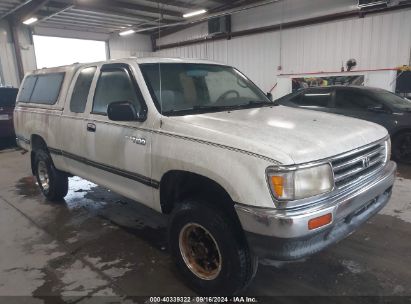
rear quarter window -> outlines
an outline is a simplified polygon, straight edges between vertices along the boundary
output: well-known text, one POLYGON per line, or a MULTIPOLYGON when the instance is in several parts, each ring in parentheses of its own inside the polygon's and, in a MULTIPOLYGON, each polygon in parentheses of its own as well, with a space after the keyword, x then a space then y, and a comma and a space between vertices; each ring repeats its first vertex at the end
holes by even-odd
POLYGON ((57 73, 55 74, 39 75, 30 100, 31 103, 50 104, 55 104, 59 95, 61 87, 64 77, 64 73, 57 73))
POLYGON ((60 91, 64 78, 65 73, 52 73, 50 74, 40 75, 36 75, 28 76, 24 82, 22 86, 18 101, 21 102, 33 103, 42 104, 48 104, 50 105, 55 104, 58 98, 60 91))
POLYGON ((20 89, 19 98, 18 102, 29 102, 30 100, 31 95, 33 91, 37 78, 36 76, 29 76, 27 77, 26 77, 20 89))

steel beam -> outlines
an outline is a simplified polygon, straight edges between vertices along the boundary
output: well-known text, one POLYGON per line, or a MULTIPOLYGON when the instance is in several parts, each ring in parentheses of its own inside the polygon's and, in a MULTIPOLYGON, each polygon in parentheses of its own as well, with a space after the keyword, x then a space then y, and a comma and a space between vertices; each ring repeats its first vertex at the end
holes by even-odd
POLYGON ((1 20, 11 15, 15 12, 19 10, 21 8, 25 6, 34 0, 28 0, 15 7, 11 10, 7 12, 1 16, 0 15, 0 20, 1 20))
POLYGON ((17 24, 9 21, 9 24, 11 36, 14 47, 14 51, 17 65, 17 69, 19 82, 23 81, 24 75, 24 70, 22 57, 20 45, 19 36, 17 28, 17 24))
POLYGON ((55 17, 60 14, 74 7, 74 5, 69 5, 55 12, 40 19, 39 19, 38 23, 43 22, 51 18, 55 17))

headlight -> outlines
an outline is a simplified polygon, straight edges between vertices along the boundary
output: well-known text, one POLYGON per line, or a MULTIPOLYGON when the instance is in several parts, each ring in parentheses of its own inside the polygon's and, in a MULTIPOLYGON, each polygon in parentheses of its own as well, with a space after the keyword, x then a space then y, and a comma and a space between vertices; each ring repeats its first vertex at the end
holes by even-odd
POLYGON ((307 198, 331 191, 334 187, 333 173, 330 164, 325 164, 319 166, 290 170, 280 170, 274 167, 267 169, 267 178, 272 193, 275 198, 280 201, 289 201, 307 198))
POLYGON ((385 143, 386 155, 385 163, 387 163, 391 158, 391 140, 392 139, 388 138, 385 143))

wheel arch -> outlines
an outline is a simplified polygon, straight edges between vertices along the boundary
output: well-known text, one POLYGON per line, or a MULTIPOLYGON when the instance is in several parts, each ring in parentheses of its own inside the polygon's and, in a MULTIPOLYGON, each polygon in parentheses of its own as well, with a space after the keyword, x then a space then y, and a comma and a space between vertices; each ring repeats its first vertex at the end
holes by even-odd
POLYGON ((192 197, 200 197, 208 199, 209 203, 217 208, 221 208, 225 213, 231 217, 239 224, 239 221, 234 206, 234 202, 226 189, 217 182, 212 179, 202 175, 188 171, 180 170, 170 170, 163 175, 160 182, 160 201, 162 212, 166 214, 170 214, 177 204, 185 199, 192 197))

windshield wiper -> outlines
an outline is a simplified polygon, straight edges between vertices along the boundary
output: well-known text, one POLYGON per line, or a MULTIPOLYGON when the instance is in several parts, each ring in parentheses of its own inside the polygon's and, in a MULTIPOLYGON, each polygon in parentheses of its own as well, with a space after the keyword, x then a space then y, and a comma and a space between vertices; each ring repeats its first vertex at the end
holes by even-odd
POLYGON ((258 105, 262 104, 260 105, 275 106, 276 104, 276 103, 272 101, 256 100, 252 100, 248 102, 248 105, 258 105))
POLYGON ((252 100, 247 103, 243 104, 231 105, 219 105, 215 106, 213 105, 209 106, 205 105, 198 105, 194 106, 191 108, 176 110, 177 109, 169 110, 163 114, 174 115, 184 114, 204 112, 212 111, 210 112, 218 111, 235 110, 247 108, 255 106, 256 105, 273 106, 277 105, 273 102, 263 101, 256 101, 252 100))
POLYGON ((180 109, 174 109, 163 112, 163 114, 168 115, 174 116, 178 115, 182 115, 198 113, 207 112, 209 111, 214 112, 212 111, 230 110, 238 107, 228 106, 200 106, 196 105, 198 106, 193 106, 192 108, 180 109))
POLYGON ((218 105, 214 106, 198 105, 193 107, 192 109, 195 110, 222 110, 237 109, 246 108, 250 106, 259 105, 267 105, 267 106, 271 105, 275 105, 275 103, 261 100, 252 100, 245 104, 225 105, 218 105))
POLYGON ((194 110, 212 110, 210 111, 219 110, 223 110, 237 108, 240 106, 238 105, 233 105, 227 106, 229 105, 213 106, 197 105, 192 108, 194 110))
POLYGON ((192 109, 195 111, 200 110, 218 111, 223 110, 235 110, 239 109, 248 108, 257 105, 272 105, 274 104, 262 101, 249 101, 248 103, 244 104, 229 105, 211 106, 194 106, 192 109))
POLYGON ((214 106, 198 105, 193 107, 192 109, 195 110, 211 110, 209 111, 226 110, 239 109, 246 108, 258 105, 271 106, 275 105, 275 103, 262 100, 251 100, 244 104, 226 105, 218 105, 214 106))

